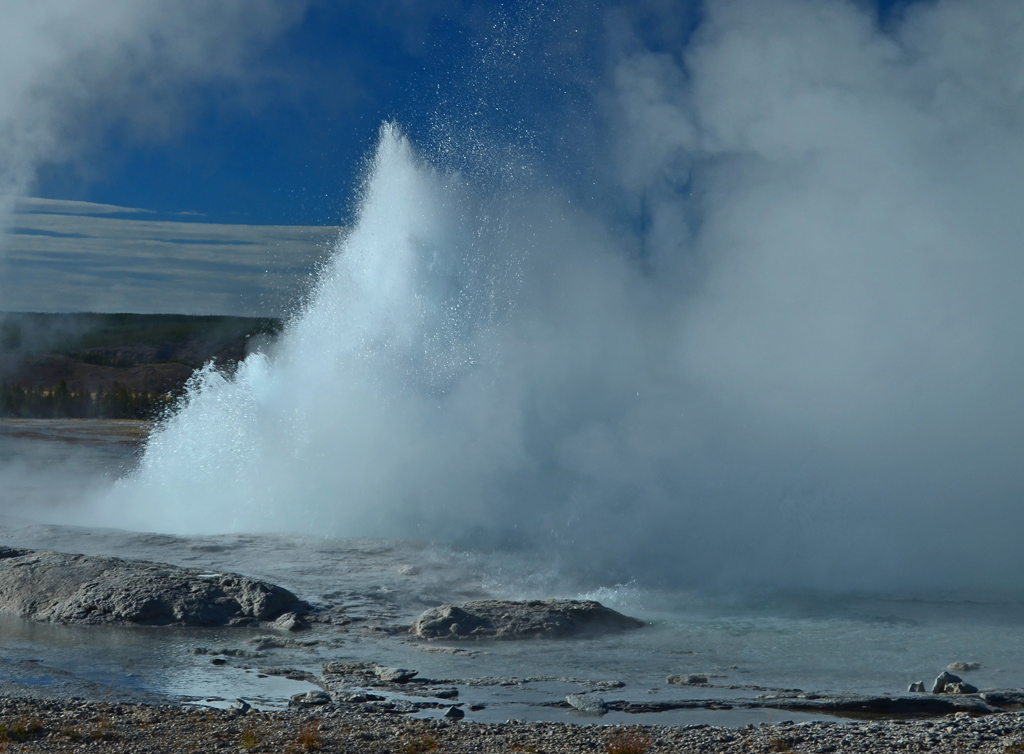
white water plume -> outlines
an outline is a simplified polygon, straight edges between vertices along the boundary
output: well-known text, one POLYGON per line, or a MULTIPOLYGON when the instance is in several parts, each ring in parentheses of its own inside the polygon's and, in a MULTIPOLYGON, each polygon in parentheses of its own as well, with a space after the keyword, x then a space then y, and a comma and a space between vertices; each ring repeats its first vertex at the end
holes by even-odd
POLYGON ((391 125, 384 128, 355 228, 340 241, 332 263, 272 354, 252 356, 230 379, 208 369, 194 379, 186 405, 158 428, 138 473, 103 504, 108 524, 175 531, 295 530, 328 535, 418 536, 488 546, 529 547, 578 571, 702 584, 749 582, 822 588, 1021 590, 1014 572, 1022 519, 1021 287, 1022 107, 1020 80, 1001 76, 1022 60, 1024 29, 1016 4, 941 2, 917 5, 885 32, 855 3, 785 0, 766 18, 753 3, 711 2, 702 27, 680 57, 632 49, 618 61, 606 97, 617 125, 619 191, 643 199, 651 218, 641 240, 558 192, 525 183, 490 191, 430 166, 391 125), (966 43, 960 31, 968 21, 1000 41, 982 50, 966 43))
POLYGON ((119 491, 119 497, 149 500, 145 510, 129 502, 117 515, 135 516, 130 525, 191 532, 285 528, 313 533, 382 534, 398 529, 414 535, 417 506, 430 506, 429 520, 446 493, 457 496, 454 509, 473 486, 472 473, 459 468, 476 454, 487 457, 488 473, 505 450, 496 446, 495 433, 507 419, 497 410, 485 415, 466 403, 481 352, 476 340, 487 327, 499 295, 485 288, 498 271, 482 271, 473 236, 480 228, 465 227, 468 198, 456 179, 443 177, 415 157, 406 139, 391 125, 383 133, 357 226, 338 242, 338 250, 304 310, 290 325, 273 358, 257 353, 246 360, 231 379, 208 367, 193 378, 185 407, 162 424, 151 439, 139 473, 119 491))

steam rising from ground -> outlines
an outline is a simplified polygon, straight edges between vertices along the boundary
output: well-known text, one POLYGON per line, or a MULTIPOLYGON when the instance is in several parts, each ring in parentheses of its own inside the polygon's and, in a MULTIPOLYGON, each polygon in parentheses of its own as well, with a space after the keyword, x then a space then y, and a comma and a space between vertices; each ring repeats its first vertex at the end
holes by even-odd
POLYGON ((616 63, 605 96, 618 165, 614 189, 625 203, 642 199, 646 216, 642 240, 559 193, 520 183, 496 191, 431 167, 393 125, 384 127, 356 226, 343 240, 305 310, 291 323, 276 353, 250 357, 232 379, 208 370, 195 378, 186 405, 156 431, 137 475, 96 508, 107 523, 182 532, 285 529, 327 534, 433 537, 488 546, 524 546, 598 574, 702 583, 743 582, 834 588, 1021 590, 1017 566, 1022 517, 1024 428, 1021 391, 1024 260, 1024 8, 1007 0, 915 4, 885 32, 855 3, 782 0, 771 5, 715 0, 693 40, 677 54, 630 49, 616 63))

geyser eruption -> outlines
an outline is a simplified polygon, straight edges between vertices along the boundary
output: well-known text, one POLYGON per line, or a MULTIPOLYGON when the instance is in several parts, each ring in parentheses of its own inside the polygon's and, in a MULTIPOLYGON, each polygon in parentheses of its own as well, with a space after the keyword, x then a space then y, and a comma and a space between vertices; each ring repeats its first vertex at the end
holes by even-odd
MULTIPOLYGON (((612 464, 617 440, 601 423, 652 409, 633 397, 653 390, 650 374, 634 374, 655 330, 632 305, 641 300, 642 278, 619 255, 610 237, 565 205, 551 213, 553 197, 488 196, 452 175, 443 175, 421 159, 395 125, 384 126, 355 227, 344 236, 303 311, 292 321, 272 355, 253 354, 229 377, 209 368, 195 375, 183 406, 154 431, 139 469, 102 506, 117 525, 188 533, 285 529, 312 533, 437 537, 495 545, 548 544, 585 550, 607 544, 588 540, 614 510, 628 512, 617 495, 632 484, 624 469, 587 469, 596 443, 612 464), (584 477, 597 474, 605 493, 584 477)), ((626 516, 635 521, 646 515, 637 509, 626 516)))
POLYGON ((645 199, 643 239, 566 193, 512 181, 495 190, 430 165, 392 125, 384 127, 356 223, 273 353, 252 355, 231 378, 208 369, 195 376, 183 407, 156 430, 137 474, 98 507, 108 524, 183 532, 287 530, 342 536, 416 536, 494 547, 524 547, 592 574, 701 584, 754 583, 834 589, 1021 591, 1015 574, 1024 490, 1021 319, 1024 101, 1018 75, 1024 27, 1014 3, 931 3, 914 6, 885 33, 855 4, 788 0, 767 19, 752 3, 716 2, 680 58, 634 49, 621 57, 604 97, 621 167, 604 195, 645 199), (957 32, 968 21, 1000 42, 980 50, 957 32))
POLYGON ((488 397, 480 398, 495 367, 495 345, 486 335, 510 304, 508 286, 516 265, 492 245, 503 240, 478 222, 479 210, 456 178, 442 176, 418 158, 395 126, 384 126, 356 226, 344 236, 303 311, 291 323, 272 357, 255 353, 229 378, 210 368, 194 375, 185 405, 154 432, 138 473, 116 492, 117 516, 133 516, 130 525, 185 532, 285 529, 338 535, 422 533, 448 511, 465 523, 487 520, 492 513, 463 505, 467 496, 484 501, 493 476, 503 467, 511 472, 520 465, 519 449, 507 439, 516 414, 488 397))

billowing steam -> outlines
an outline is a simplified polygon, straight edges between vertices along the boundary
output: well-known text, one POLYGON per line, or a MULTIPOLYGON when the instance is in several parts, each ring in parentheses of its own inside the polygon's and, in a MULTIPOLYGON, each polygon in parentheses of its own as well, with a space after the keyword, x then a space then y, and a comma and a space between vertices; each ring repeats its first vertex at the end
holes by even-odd
POLYGON ((0 231, 11 200, 32 190, 39 167, 79 157, 100 142, 111 128, 142 143, 156 143, 179 133, 192 114, 198 85, 223 87, 224 92, 248 96, 262 72, 251 67, 253 56, 290 25, 299 20, 305 4, 296 0, 201 0, 185 3, 162 0, 11 0, 0 12, 0 202, 0 231))
POLYGON ((882 31, 860 4, 838 0, 780 0, 772 4, 711 0, 697 34, 682 49, 657 53, 633 47, 619 57, 604 88, 616 193, 644 211, 640 234, 626 232, 556 191, 509 181, 496 191, 430 166, 393 125, 384 127, 355 228, 339 242, 334 261, 274 354, 252 356, 232 379, 209 371, 196 377, 186 405, 154 434, 139 473, 96 508, 107 523, 173 531, 295 530, 321 534, 431 537, 480 545, 528 547, 572 567, 618 578, 839 588, 1020 590, 1017 539, 1024 523, 1024 417, 1021 386, 1024 340, 1024 8, 1013 0, 942 0, 912 6, 882 31))

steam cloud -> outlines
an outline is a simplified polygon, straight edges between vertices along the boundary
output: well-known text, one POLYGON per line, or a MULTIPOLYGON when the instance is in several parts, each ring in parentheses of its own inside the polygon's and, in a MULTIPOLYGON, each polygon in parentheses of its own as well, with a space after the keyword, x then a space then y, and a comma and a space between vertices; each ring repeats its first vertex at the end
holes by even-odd
POLYGON ((860 4, 838 0, 780 0, 772 4, 711 0, 696 35, 679 49, 656 53, 627 43, 602 85, 616 181, 608 191, 645 210, 642 239, 572 201, 573 195, 520 183, 494 190, 429 166, 393 126, 385 127, 356 228, 344 240, 306 310, 292 322, 278 353, 251 357, 232 380, 210 371, 196 378, 187 406, 156 432, 138 475, 96 507, 107 522, 176 531, 291 529, 330 534, 434 537, 489 546, 526 546, 594 573, 700 584, 755 583, 834 589, 1021 591, 1017 567, 1022 511, 1024 428, 1021 393, 1024 262, 1024 7, 1013 0, 942 0, 912 5, 882 29, 860 4))
POLYGON ((177 134, 188 120, 198 85, 220 85, 241 99, 251 95, 261 72, 250 67, 255 54, 301 16, 305 3, 294 0, 201 0, 184 4, 165 0, 41 0, 30 2, 17 0, 4 4, 0 40, 0 203, 0 231, 13 198, 31 190, 39 166, 74 159, 96 145, 106 130, 116 126, 142 142, 157 142, 177 134))

